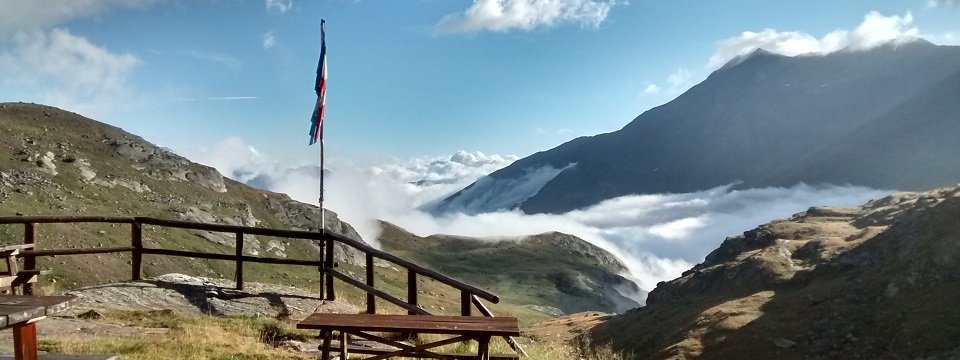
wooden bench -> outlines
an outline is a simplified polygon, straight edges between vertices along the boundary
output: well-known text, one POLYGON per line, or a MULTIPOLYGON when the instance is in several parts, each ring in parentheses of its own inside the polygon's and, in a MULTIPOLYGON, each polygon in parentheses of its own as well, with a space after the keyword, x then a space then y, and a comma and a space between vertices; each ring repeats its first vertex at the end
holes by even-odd
POLYGON ((22 250, 34 250, 34 244, 23 244, 21 245, 8 245, 0 246, 0 262, 6 262, 6 271, 0 271, 0 292, 8 291, 11 294, 23 294, 26 285, 36 283, 40 275, 45 275, 50 272, 30 269, 24 270, 19 269, 17 261, 17 257, 22 250))
MULTIPOLYGON (((340 332, 339 351, 341 359, 347 359, 351 349, 349 336, 351 335, 394 347, 397 350, 376 350, 379 354, 374 355, 366 360, 375 360, 401 356, 442 359, 469 359, 490 360, 489 345, 492 336, 520 336, 519 326, 517 318, 501 317, 438 316, 426 315, 335 314, 327 314, 315 313, 297 324, 297 328, 320 330, 323 343, 321 350, 321 359, 330 360, 333 331, 340 332), (372 334, 370 332, 387 333, 429 334, 452 335, 453 337, 439 341, 413 346, 372 334), (440 354, 428 350, 441 346, 474 339, 479 343, 477 355, 440 354)), ((369 354, 375 350, 366 350, 369 354)))

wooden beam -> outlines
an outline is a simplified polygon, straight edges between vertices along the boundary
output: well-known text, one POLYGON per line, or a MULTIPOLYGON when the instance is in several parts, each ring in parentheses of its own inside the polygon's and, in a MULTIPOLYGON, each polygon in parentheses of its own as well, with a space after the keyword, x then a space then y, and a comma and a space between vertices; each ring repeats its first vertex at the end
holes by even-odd
POLYGON ((36 330, 36 322, 28 322, 24 324, 13 325, 14 351, 15 360, 38 360, 38 354, 36 330))
MULTIPOLYGON (((225 254, 207 253, 167 249, 143 248, 143 254, 160 255, 177 256, 217 260, 222 260, 235 261, 237 257, 233 254, 225 254)), ((321 262, 312 260, 288 259, 248 256, 244 255, 241 259, 245 262, 294 265, 309 266, 321 266, 321 262)))
POLYGON ((32 250, 25 250, 20 252, 17 256, 27 259, 31 257, 41 257, 67 255, 77 255, 100 254, 124 252, 131 252, 136 249, 132 247, 102 247, 98 248, 65 249, 32 250))

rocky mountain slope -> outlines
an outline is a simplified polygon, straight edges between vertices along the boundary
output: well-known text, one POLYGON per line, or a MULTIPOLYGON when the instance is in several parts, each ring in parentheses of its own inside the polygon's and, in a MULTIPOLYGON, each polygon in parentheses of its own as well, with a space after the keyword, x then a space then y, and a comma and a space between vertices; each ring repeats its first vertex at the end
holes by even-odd
MULTIPOLYGON (((24 103, 0 103, 0 215, 135 215, 203 222, 288 229, 319 230, 320 208, 294 201, 285 195, 255 189, 223 177, 213 168, 197 164, 120 129, 56 108, 24 103)), ((39 267, 55 271, 49 279, 67 287, 129 279, 129 258, 119 255, 82 255, 40 259, 39 267)), ((61 224, 39 226, 39 248, 57 248, 111 246, 129 246, 129 228, 125 226, 61 224)), ((188 250, 232 253, 233 235, 229 234, 147 228, 145 232, 146 245, 188 250)), ((147 256, 144 269, 146 276, 171 272, 188 272, 198 275, 232 277, 233 264, 226 262, 147 256)), ((278 257, 317 258, 316 248, 307 241, 251 236, 246 236, 244 249, 248 254, 278 257)), ((316 280, 316 269, 250 264, 247 272, 251 280, 304 284, 316 280)), ((0 226, 0 243, 22 243, 22 226, 0 226)), ((349 224, 339 221, 335 213, 327 211, 328 228, 358 239, 358 235, 349 224)), ((337 255, 342 263, 362 264, 363 258, 341 247, 337 255)))
POLYGON ((726 240, 705 261, 674 280, 660 283, 648 296, 647 306, 620 315, 595 328, 590 335, 596 344, 609 343, 639 359, 865 359, 960 359, 960 307, 960 226, 960 186, 922 193, 898 193, 855 208, 812 208, 789 219, 775 221, 726 240))
POLYGON ((960 134, 960 47, 935 45, 919 40, 903 44, 889 44, 866 51, 841 51, 823 56, 782 56, 760 50, 744 58, 736 59, 669 103, 644 112, 619 131, 577 139, 520 160, 482 179, 435 205, 435 211, 481 212, 518 207, 526 213, 558 213, 588 206, 613 197, 638 193, 685 193, 739 182, 739 188, 794 185, 798 182, 848 184, 887 189, 918 190, 950 185, 960 178, 960 142, 954 141, 960 134))
POLYGON ((641 290, 632 282, 620 275, 627 272, 626 267, 610 253, 572 235, 554 232, 513 239, 482 239, 442 235, 419 237, 384 221, 379 239, 385 250, 451 276, 499 294, 508 303, 525 306, 550 315, 568 314, 587 310, 613 312, 622 312, 641 305, 636 301, 624 295, 639 297, 641 290))

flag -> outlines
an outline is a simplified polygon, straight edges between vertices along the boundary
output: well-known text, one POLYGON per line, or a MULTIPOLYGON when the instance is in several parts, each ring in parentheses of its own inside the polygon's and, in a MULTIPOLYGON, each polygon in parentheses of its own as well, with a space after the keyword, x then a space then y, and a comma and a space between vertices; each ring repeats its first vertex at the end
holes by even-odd
POLYGON ((325 104, 326 82, 327 76, 326 57, 325 36, 324 21, 321 19, 321 50, 317 70, 317 74, 315 86, 315 90, 317 95, 317 99, 311 119, 311 125, 309 133, 310 137, 309 145, 312 145, 322 140, 323 136, 323 123, 325 112, 325 104))

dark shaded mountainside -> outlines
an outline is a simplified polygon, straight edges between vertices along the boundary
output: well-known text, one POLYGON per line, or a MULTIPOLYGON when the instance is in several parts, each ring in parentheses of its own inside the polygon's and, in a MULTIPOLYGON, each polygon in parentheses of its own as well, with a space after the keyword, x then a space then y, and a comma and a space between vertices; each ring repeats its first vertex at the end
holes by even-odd
POLYGON ((855 208, 812 208, 789 219, 775 221, 726 240, 702 262, 673 281, 662 282, 649 294, 646 307, 634 309, 595 328, 590 335, 596 344, 612 344, 615 349, 630 353, 638 359, 960 359, 960 244, 960 186, 921 193, 898 193, 855 208))
MULTIPOLYGON (((143 216, 211 223, 318 231, 321 217, 319 208, 292 200, 287 195, 258 190, 223 177, 215 169, 192 162, 120 129, 53 107, 19 103, 0 103, 0 215, 92 215, 143 216)), ((67 287, 129 279, 128 258, 117 256, 83 255, 39 259, 39 267, 55 271, 48 279, 67 287)), ((38 241, 41 248, 62 248, 130 246, 128 227, 90 224, 39 225, 38 241)), ((159 234, 148 228, 145 232, 146 245, 182 250, 233 253, 234 239, 232 234, 166 229, 159 234)), ((230 277, 233 273, 233 263, 164 257, 148 257, 144 264, 144 273, 149 276, 175 271, 215 277, 230 277)), ((317 248, 309 242, 259 236, 246 236, 243 250, 249 255, 310 259, 318 256, 317 248)), ((261 264, 249 264, 250 280, 304 284, 316 279, 316 270, 308 267, 278 267, 261 264)), ((22 243, 22 226, 0 226, 0 244, 22 243)), ((328 228, 357 239, 361 238, 349 224, 339 221, 335 213, 327 211, 328 228)), ((340 247, 337 256, 343 263, 363 264, 362 254, 340 247)))
POLYGON ((437 211, 478 212, 517 207, 528 213, 558 213, 588 206, 603 200, 629 194, 690 192, 735 183, 741 188, 827 183, 849 184, 888 189, 919 190, 951 185, 960 179, 960 113, 960 47, 934 45, 922 40, 905 43, 884 45, 867 51, 841 51, 822 56, 782 56, 760 50, 728 64, 671 102, 643 113, 619 131, 576 139, 555 148, 526 157, 482 179, 435 205, 437 211), (560 171, 555 177, 542 179, 543 168, 560 171))
POLYGON ((622 313, 641 304, 623 294, 638 298, 643 294, 636 284, 620 275, 627 272, 626 266, 610 253, 572 235, 554 232, 523 237, 493 240, 443 235, 419 237, 389 223, 381 222, 382 233, 378 238, 385 250, 446 274, 500 294, 506 302, 525 305, 539 311, 557 315, 593 310, 622 313))

